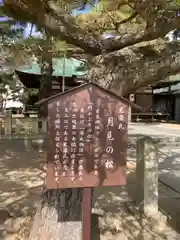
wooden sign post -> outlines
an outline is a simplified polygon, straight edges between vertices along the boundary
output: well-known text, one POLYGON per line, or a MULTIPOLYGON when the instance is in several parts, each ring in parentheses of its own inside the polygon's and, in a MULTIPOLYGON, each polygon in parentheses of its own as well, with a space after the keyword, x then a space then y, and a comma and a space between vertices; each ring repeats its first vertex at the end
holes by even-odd
POLYGON ((126 185, 126 161, 127 139, 128 112, 129 106, 128 101, 113 94, 92 83, 87 83, 64 93, 58 94, 40 102, 41 103, 48 101, 48 151, 47 168, 46 189, 71 188, 83 188, 83 198, 82 209, 83 214, 82 218, 83 222, 83 240, 90 240, 90 222, 92 194, 91 188, 101 186, 105 186, 126 185))
POLYGON ((91 238, 91 217, 92 201, 92 188, 83 188, 82 206, 82 240, 90 240, 91 238))

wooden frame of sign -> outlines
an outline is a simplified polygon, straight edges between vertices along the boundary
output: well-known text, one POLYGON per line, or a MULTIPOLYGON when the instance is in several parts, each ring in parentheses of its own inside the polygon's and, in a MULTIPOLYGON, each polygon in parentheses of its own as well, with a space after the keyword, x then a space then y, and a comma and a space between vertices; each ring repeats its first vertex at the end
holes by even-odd
MULTIPOLYGON (((128 115, 129 101, 123 98, 119 97, 108 91, 107 91, 93 83, 88 83, 80 86, 69 91, 55 95, 39 102, 41 104, 48 101, 48 143, 47 164, 46 189, 71 188, 85 188, 86 193, 83 198, 86 203, 88 209, 87 203, 91 204, 90 196, 92 187, 105 186, 126 185, 126 166, 128 115)), ((87 225, 86 230, 87 233, 87 225)))

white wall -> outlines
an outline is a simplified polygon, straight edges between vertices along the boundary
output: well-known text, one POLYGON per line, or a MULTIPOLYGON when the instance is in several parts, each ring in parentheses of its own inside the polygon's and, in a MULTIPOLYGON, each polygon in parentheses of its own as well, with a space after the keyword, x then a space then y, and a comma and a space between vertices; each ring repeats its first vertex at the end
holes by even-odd
POLYGON ((11 108, 18 108, 23 107, 23 105, 20 101, 11 99, 15 96, 18 98, 18 95, 23 93, 24 90, 19 87, 20 90, 15 93, 12 93, 12 92, 7 84, 5 87, 7 89, 7 93, 3 94, 2 95, 4 99, 3 107, 4 109, 11 108))

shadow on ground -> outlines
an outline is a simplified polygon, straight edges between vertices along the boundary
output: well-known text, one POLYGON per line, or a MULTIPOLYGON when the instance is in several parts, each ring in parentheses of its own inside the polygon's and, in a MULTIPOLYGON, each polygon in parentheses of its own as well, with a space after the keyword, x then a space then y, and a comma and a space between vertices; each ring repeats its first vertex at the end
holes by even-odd
MULTIPOLYGON (((130 170, 127 176, 127 187, 108 187, 95 189, 94 196, 94 207, 99 215, 99 227, 101 234, 101 239, 119 240, 120 239, 136 240, 143 239, 179 239, 180 227, 180 192, 177 191, 177 187, 179 188, 180 175, 178 172, 180 161, 179 162, 180 155, 179 153, 175 153, 172 145, 162 143, 161 139, 157 139, 157 147, 159 154, 159 171, 160 175, 159 180, 159 210, 167 219, 167 223, 164 227, 159 225, 160 220, 155 221, 150 224, 150 220, 146 219, 142 224, 140 213, 135 209, 135 201, 138 190, 135 185, 136 175, 135 163, 136 161, 136 145, 137 135, 129 140, 128 157, 130 170), (173 183, 177 186, 171 187, 173 183), (171 150, 167 149, 167 145, 171 150), (158 230, 156 228, 159 224, 158 230)), ((92 239, 96 240, 97 237, 93 235, 92 239)), ((142 135, 137 136, 142 138, 142 135)), ((97 240, 99 240, 98 236, 97 240)))
MULTIPOLYGON (((180 196, 177 192, 160 182, 159 191, 159 204, 160 208, 168 218, 168 224, 173 229, 166 228, 166 229, 163 233, 153 229, 149 224, 147 220, 142 223, 140 220, 139 213, 134 212, 134 202, 136 197, 135 176, 135 168, 134 159, 136 156, 134 149, 136 138, 129 144, 129 154, 128 159, 132 161, 132 162, 128 164, 129 168, 127 178, 128 183, 126 187, 114 187, 98 188, 94 190, 92 221, 92 240, 122 240, 157 239, 161 236, 162 239, 168 239, 165 237, 169 236, 171 240, 178 238, 176 233, 173 232, 172 229, 176 230, 180 233, 180 225, 177 223, 180 222, 180 196), (171 234, 176 234, 176 237, 169 235, 171 234), (142 232, 144 237, 142 239, 142 232), (147 238, 150 236, 154 238, 147 238)), ((46 153, 38 153, 37 149, 32 148, 28 150, 25 146, 24 140, 1 140, 0 145, 0 225, 11 215, 20 216, 33 216, 38 202, 39 201, 44 179, 43 166, 46 160, 46 153)), ((160 167, 163 168, 175 168, 173 163, 178 154, 173 156, 163 156, 160 163, 160 167), (168 163, 172 161, 172 165, 168 163)), ((0 239, 4 239, 1 236, 0 234, 0 239)), ((178 178, 178 176, 172 176, 178 178)))
MULTIPOLYGON (((141 222, 141 216, 139 212, 135 209, 135 201, 137 192, 136 187, 134 183, 135 176, 135 172, 128 173, 128 182, 127 187, 114 187, 100 188, 95 190, 94 197, 94 208, 97 213, 99 224, 95 225, 99 226, 99 230, 103 239, 117 240, 126 239, 130 240, 149 239, 169 239, 178 239, 178 233, 180 233, 180 226, 178 226, 180 221, 180 215, 179 213, 180 209, 179 202, 180 204, 180 199, 176 198, 172 199, 168 194, 174 194, 174 192, 170 193, 169 188, 165 186, 161 183, 159 183, 159 195, 161 196, 159 199, 159 208, 162 213, 167 217, 168 226, 163 227, 163 231, 159 230, 153 229, 158 222, 153 223, 153 226, 149 225, 148 218, 143 225, 141 222), (145 232, 144 238, 141 238, 142 231, 145 232)), ((93 235, 92 240, 99 240, 98 236, 93 235)), ((95 231, 93 229, 93 234, 95 231)))
MULTIPOLYGON (((24 216, 25 218, 34 214, 43 182, 44 181, 43 164, 45 160, 45 153, 40 153, 34 148, 27 150, 25 146, 24 140, 0 140, 0 227, 0 234, 2 235, 3 228, 2 225, 7 219, 13 217, 18 218, 24 216)), ((1 236, 0 239, 4 239, 1 236)))

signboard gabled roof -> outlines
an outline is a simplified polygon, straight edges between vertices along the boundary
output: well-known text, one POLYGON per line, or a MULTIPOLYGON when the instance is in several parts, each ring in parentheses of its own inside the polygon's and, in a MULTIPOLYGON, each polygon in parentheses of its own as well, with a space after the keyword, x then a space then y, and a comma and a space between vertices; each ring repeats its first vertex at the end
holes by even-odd
POLYGON ((86 87, 90 86, 94 86, 98 88, 102 91, 106 92, 106 93, 111 95, 118 99, 118 100, 122 100, 123 101, 128 105, 133 104, 130 101, 124 98, 119 96, 112 92, 106 89, 105 89, 97 84, 92 82, 88 82, 88 83, 81 84, 80 86, 76 87, 64 92, 61 92, 52 96, 49 97, 41 100, 35 103, 37 104, 34 105, 40 105, 45 103, 56 98, 66 94, 74 91, 81 90, 86 87))

